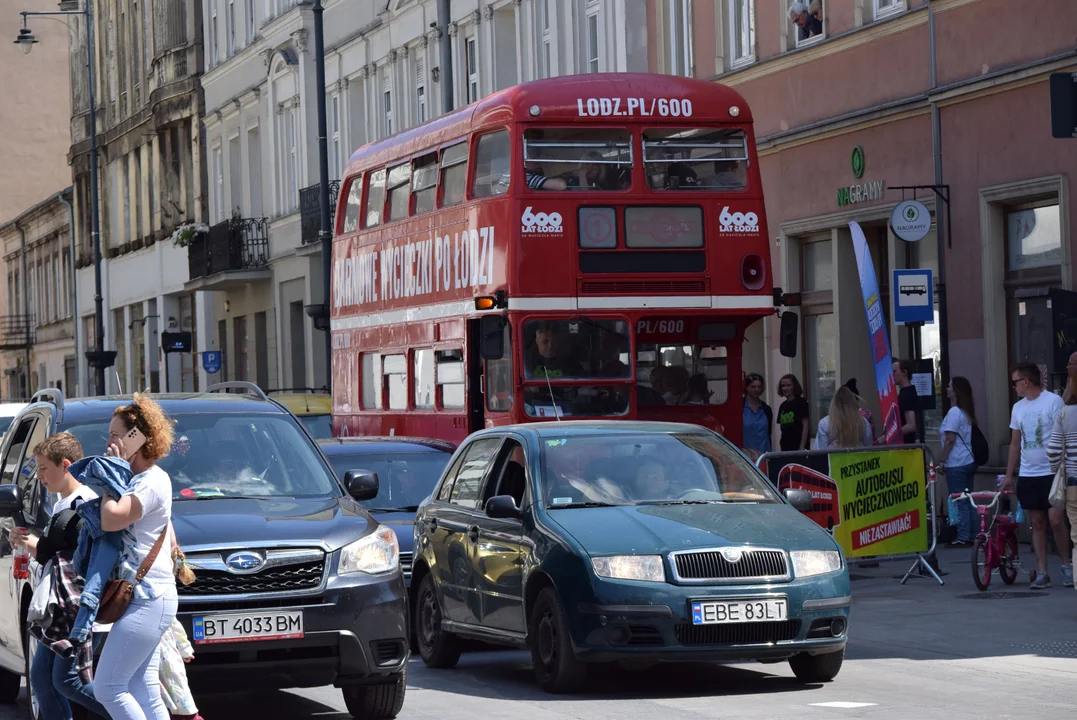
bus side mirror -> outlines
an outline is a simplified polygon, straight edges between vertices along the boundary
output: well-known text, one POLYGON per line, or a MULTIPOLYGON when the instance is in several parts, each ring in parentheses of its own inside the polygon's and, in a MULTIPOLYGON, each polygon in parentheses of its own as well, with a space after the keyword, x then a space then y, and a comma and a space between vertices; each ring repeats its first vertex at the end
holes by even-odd
POLYGON ((780 327, 780 351, 782 356, 793 358, 797 355, 799 316, 797 314, 787 310, 780 315, 781 326, 780 327))
POLYGON ((480 344, 480 354, 483 360, 498 360, 504 358, 504 351, 503 334, 505 322, 503 316, 496 314, 487 314, 481 316, 479 320, 480 344))

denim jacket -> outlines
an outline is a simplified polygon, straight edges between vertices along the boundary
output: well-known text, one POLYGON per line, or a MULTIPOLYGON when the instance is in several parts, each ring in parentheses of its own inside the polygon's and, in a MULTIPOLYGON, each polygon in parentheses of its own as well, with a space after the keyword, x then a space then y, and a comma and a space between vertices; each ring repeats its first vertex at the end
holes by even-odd
POLYGON ((105 532, 101 523, 101 498, 107 495, 117 498, 122 497, 131 486, 133 476, 128 463, 118 458, 95 456, 83 459, 71 465, 70 472, 80 482, 93 488, 102 497, 80 504, 76 510, 82 521, 79 536, 79 543, 73 558, 73 564, 85 581, 80 600, 80 607, 71 631, 70 640, 80 642, 88 637, 95 619, 101 595, 117 564, 123 545, 123 531, 105 532))

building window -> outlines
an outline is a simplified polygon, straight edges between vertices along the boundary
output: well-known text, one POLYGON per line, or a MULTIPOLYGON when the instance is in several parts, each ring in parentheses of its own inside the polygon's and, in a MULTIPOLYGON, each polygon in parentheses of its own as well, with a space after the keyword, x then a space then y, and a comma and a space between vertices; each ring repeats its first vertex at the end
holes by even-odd
POLYGON ((874 19, 878 20, 898 13, 905 9, 905 0, 874 0, 874 19))
POLYGON ((236 29, 234 0, 227 0, 226 17, 226 37, 227 57, 231 57, 236 51, 236 29))
POLYGON ((477 60, 477 47, 475 37, 470 37, 465 40, 465 44, 467 81, 467 100, 469 104, 476 101, 479 97, 478 65, 477 60))
POLYGON ((799 0, 789 5, 788 18, 796 37, 795 46, 800 47, 817 41, 825 37, 825 27, 824 0, 799 0))
POLYGON ((142 392, 149 389, 147 385, 146 364, 145 322, 142 303, 130 305, 130 324, 132 344, 132 361, 133 379, 132 392, 142 392))
POLYGON ((588 7, 586 19, 586 58, 585 71, 591 73, 599 73, 599 35, 599 20, 597 4, 588 7))
POLYGON ((329 168, 330 180, 340 179, 341 147, 341 138, 340 97, 339 93, 335 93, 330 97, 329 110, 329 168))
POLYGON ((415 409, 433 409, 435 405, 435 378, 434 351, 429 349, 414 350, 413 357, 413 373, 415 389, 415 409))
MULTIPOLYGON (((181 381, 180 386, 180 392, 196 392, 198 388, 198 375, 196 365, 197 354, 192 347, 192 352, 180 354, 181 381)), ((180 331, 191 332, 194 338, 196 329, 194 307, 194 294, 185 294, 178 297, 180 331)))
POLYGON ((1060 210, 1059 204, 1046 204, 1038 207, 1034 205, 1014 208, 1006 212, 1007 271, 1017 271, 1061 265, 1062 256, 1060 210))
POLYGON ((754 7, 754 0, 729 0, 730 56, 734 67, 754 61, 755 28, 754 23, 755 16, 754 7))
POLYGON ((693 72, 693 37, 691 0, 666 0, 666 18, 668 50, 668 67, 670 75, 691 76, 693 72))
POLYGON ((811 435, 819 421, 829 413, 829 406, 837 387, 837 333, 835 315, 831 312, 814 315, 805 315, 804 320, 804 355, 806 359, 806 377, 805 388, 811 411, 811 435))
POLYGON ((803 270, 802 291, 807 292, 831 290, 833 286, 833 271, 832 240, 821 241, 808 243, 802 246, 802 266, 803 270))
POLYGON ((209 59, 208 63, 211 68, 217 65, 218 61, 218 31, 217 0, 210 0, 211 10, 210 18, 209 59))
POLYGON ((383 136, 388 136, 392 135, 393 131, 392 102, 391 90, 384 90, 383 95, 384 121, 383 126, 383 136))
POLYGON ((280 153, 281 179, 281 189, 280 206, 282 215, 295 210, 298 200, 297 180, 298 170, 297 137, 297 111, 295 107, 289 107, 284 109, 278 117, 278 132, 280 153))
POLYGON ((245 0, 246 41, 247 46, 254 42, 256 31, 255 0, 245 0))
POLYGON ((223 174, 223 148, 218 144, 213 150, 214 196, 214 208, 216 222, 222 222, 225 218, 223 188, 224 181, 223 174))
MULTIPOLYGON (((415 80, 416 84, 415 95, 415 124, 420 124, 426 122, 427 116, 425 85, 425 65, 423 57, 420 55, 415 58, 415 80)), ((421 52, 420 49, 415 52, 421 52)))

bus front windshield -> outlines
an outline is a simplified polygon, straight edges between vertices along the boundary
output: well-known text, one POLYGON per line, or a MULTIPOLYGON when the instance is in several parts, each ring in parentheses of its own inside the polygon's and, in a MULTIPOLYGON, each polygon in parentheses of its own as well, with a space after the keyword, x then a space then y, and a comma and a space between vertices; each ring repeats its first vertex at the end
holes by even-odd
POLYGON ((535 319, 526 321, 522 327, 525 379, 543 382, 525 387, 525 411, 532 417, 602 416, 627 414, 629 398, 628 384, 604 384, 600 381, 629 380, 632 376, 629 327, 626 321, 580 317, 571 319, 535 319), (565 380, 593 380, 586 386, 555 384, 565 380))

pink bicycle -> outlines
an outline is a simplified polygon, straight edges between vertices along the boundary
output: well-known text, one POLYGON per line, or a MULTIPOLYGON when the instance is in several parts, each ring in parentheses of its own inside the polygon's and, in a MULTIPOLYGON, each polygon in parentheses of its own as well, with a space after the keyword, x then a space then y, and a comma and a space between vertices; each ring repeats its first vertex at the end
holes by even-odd
POLYGON ((950 496, 957 502, 966 501, 973 506, 980 519, 980 531, 974 541, 972 559, 972 571, 976 587, 983 592, 988 588, 992 574, 997 570, 1003 582, 1008 585, 1013 584, 1016 580, 1020 569, 1019 550, 1017 532, 1018 525, 1012 514, 998 513, 999 498, 1003 495, 1013 495, 1013 491, 1001 491, 995 492, 983 491, 955 493, 950 496), (987 505, 977 505, 976 500, 991 500, 987 505))

